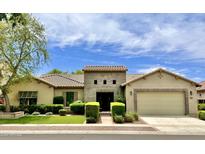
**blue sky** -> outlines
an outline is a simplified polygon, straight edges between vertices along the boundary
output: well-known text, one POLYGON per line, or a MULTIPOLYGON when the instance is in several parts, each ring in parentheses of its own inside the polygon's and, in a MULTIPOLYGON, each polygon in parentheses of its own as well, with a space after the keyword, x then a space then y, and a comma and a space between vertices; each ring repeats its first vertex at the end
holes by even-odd
POLYGON ((205 80, 205 14, 33 14, 45 26, 48 43, 48 49, 50 56, 50 60, 48 64, 40 68, 36 73, 37 75, 45 73, 54 68, 57 68, 66 71, 71 72, 77 69, 81 69, 86 65, 124 65, 128 67, 128 73, 134 74, 139 73, 145 73, 161 67, 197 81, 205 80))

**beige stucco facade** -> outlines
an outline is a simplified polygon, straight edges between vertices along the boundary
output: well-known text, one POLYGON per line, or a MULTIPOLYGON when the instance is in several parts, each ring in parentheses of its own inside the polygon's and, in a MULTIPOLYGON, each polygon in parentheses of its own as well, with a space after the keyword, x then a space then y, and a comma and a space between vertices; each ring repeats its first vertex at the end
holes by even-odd
POLYGON ((91 101, 96 101, 96 92, 113 92, 114 94, 114 100, 116 100, 118 96, 122 94, 122 90, 120 86, 122 83, 126 82, 126 73, 125 71, 123 72, 85 72, 84 75, 84 97, 86 102, 91 101), (107 84, 103 84, 103 80, 106 80, 107 84), (97 80, 97 84, 94 84, 94 80, 97 80), (116 80, 116 84, 113 84, 113 80, 116 80))
POLYGON ((37 99, 37 103, 40 104, 51 104, 53 103, 54 89, 54 88, 49 85, 39 81, 35 79, 30 80, 32 81, 22 82, 15 85, 11 88, 11 92, 9 94, 10 104, 13 105, 18 106, 19 104, 19 92, 22 91, 37 91, 38 94, 37 99))
POLYGON ((75 95, 74 100, 74 101, 77 100, 84 100, 84 89, 82 88, 68 88, 70 89, 66 88, 55 88, 54 92, 54 96, 64 96, 64 99, 66 99, 66 92, 74 92, 75 95))
MULTIPOLYGON (((137 95, 135 91, 135 89, 138 90, 142 90, 144 89, 146 91, 154 91, 156 90, 163 91, 163 89, 169 90, 174 92, 175 91, 182 91, 186 92, 187 98, 185 99, 187 99, 189 114, 196 114, 197 112, 197 96, 196 85, 192 83, 176 77, 176 76, 168 74, 169 73, 163 72, 157 72, 155 73, 150 75, 130 83, 126 85, 125 92, 126 96, 126 100, 127 110, 130 111, 135 111, 135 103, 136 103, 135 99, 135 95, 137 95), (192 93, 192 95, 189 94, 192 93)), ((150 104, 151 106, 151 101, 150 104)))

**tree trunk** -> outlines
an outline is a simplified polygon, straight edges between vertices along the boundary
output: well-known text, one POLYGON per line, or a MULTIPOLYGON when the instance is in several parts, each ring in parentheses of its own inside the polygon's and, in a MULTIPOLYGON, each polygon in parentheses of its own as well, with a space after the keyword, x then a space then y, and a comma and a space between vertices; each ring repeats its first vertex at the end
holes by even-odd
POLYGON ((10 112, 10 103, 9 98, 7 94, 7 93, 2 91, 2 93, 5 99, 6 111, 6 112, 10 112))

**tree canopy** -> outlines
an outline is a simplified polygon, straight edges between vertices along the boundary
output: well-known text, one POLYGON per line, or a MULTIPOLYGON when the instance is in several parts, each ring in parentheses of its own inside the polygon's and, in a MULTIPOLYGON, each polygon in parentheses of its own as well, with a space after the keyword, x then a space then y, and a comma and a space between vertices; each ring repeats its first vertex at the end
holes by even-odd
POLYGON ((66 72, 64 72, 60 70, 55 68, 55 69, 52 70, 45 74, 69 74, 66 72))
MULTIPOLYGON (((33 72, 43 64, 47 62, 48 58, 48 53, 46 49, 46 45, 47 43, 44 28, 42 24, 39 21, 29 14, 21 14, 21 20, 23 22, 16 22, 14 27, 14 20, 0 20, 0 89, 6 100, 7 112, 9 109, 9 99, 7 95, 10 90, 11 86, 17 82, 25 78, 30 77, 33 72)), ((10 14, 6 14, 6 17, 10 16, 10 14)))

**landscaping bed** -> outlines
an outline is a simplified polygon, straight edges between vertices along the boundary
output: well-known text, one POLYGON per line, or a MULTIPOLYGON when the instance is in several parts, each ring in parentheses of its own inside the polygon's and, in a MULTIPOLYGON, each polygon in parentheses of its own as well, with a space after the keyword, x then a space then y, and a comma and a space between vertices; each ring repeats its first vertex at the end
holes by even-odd
POLYGON ((74 115, 72 116, 26 116, 16 119, 0 119, 0 124, 83 124, 85 120, 85 116, 82 116, 74 115))

